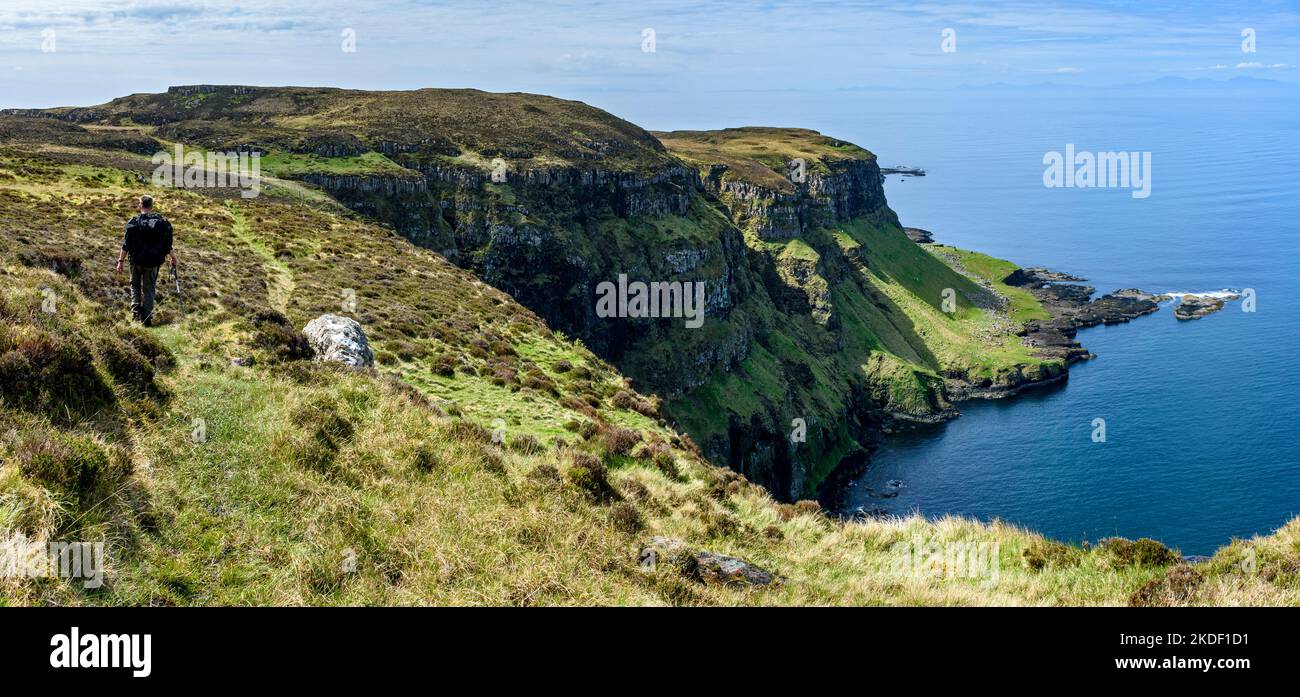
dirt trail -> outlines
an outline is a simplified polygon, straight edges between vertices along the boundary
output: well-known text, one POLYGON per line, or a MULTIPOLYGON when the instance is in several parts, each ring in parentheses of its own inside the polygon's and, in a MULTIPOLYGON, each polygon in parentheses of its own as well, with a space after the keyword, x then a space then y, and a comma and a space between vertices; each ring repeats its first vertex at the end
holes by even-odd
POLYGON ((279 259, 271 248, 264 243, 249 226, 245 214, 234 203, 228 203, 227 207, 232 219, 232 233, 264 260, 269 276, 268 298, 272 307, 278 311, 287 315, 289 300, 296 286, 292 272, 286 264, 279 259))

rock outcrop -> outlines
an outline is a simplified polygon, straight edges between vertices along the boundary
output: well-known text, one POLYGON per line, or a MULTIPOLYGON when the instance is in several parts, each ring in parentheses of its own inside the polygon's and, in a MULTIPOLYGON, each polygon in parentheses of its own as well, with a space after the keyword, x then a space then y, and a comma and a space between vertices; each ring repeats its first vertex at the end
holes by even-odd
POLYGON ((314 353, 317 360, 336 362, 353 367, 369 367, 374 365, 374 357, 366 336, 360 324, 354 320, 336 315, 327 314, 314 319, 304 327, 303 332, 314 353))
POLYGON ((934 243, 933 234, 929 231, 923 229, 912 227, 904 227, 903 230, 912 241, 921 244, 934 243))
POLYGON ((1093 299, 1095 288, 1081 283, 1086 280, 1075 276, 1040 268, 1023 268, 1015 271, 1004 279, 1005 285, 1026 287, 1052 316, 1050 320, 1032 320, 1026 323, 1022 333, 1027 344, 1034 347, 1042 355, 1062 358, 1068 363, 1094 357, 1074 339, 1079 329, 1105 324, 1110 325, 1128 322, 1138 317, 1158 311, 1159 303, 1169 300, 1167 296, 1155 295, 1136 289, 1124 289, 1093 299))
POLYGON ((683 541, 674 538, 654 537, 639 553, 639 566, 648 571, 656 570, 661 563, 670 564, 686 577, 704 583, 735 586, 769 586, 780 582, 777 576, 741 559, 712 552, 691 550, 683 541))
POLYGON ((1199 319, 1223 309, 1227 301, 1235 300, 1241 297, 1235 293, 1222 293, 1201 295, 1191 294, 1182 295, 1174 311, 1175 317, 1179 320, 1192 320, 1199 319))

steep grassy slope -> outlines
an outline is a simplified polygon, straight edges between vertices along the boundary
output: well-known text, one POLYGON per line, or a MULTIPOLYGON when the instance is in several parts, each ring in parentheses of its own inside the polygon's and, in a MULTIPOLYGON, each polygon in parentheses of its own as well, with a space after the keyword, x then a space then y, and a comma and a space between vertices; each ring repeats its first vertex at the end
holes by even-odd
MULTIPOLYGON (((3 530, 39 539, 109 539, 121 581, 83 600, 140 603, 344 602, 656 602, 654 575, 634 574, 636 554, 625 549, 643 525, 635 497, 615 505, 602 473, 614 466, 615 480, 675 476, 696 489, 712 486, 712 469, 690 453, 690 444, 655 423, 654 403, 626 389, 620 375, 580 346, 555 336, 530 312, 436 256, 359 220, 270 195, 256 201, 179 191, 154 191, 178 230, 187 289, 187 317, 180 323, 173 295, 164 291, 159 316, 171 325, 147 335, 121 324, 122 279, 110 276, 123 211, 136 191, 141 160, 123 152, 81 151, 55 141, 43 152, 0 148, 0 253, 8 264, 59 269, 68 277, 12 266, 5 271, 5 313, 18 327, 5 333, 2 390, 5 420, 19 431, 5 449, 3 530), (409 378, 407 383, 302 362, 297 326, 353 297, 388 376, 409 378), (361 573, 337 594, 345 554, 359 556, 361 573), (72 445, 40 440, 43 430, 62 424, 72 445), (193 442, 195 419, 203 420, 207 440, 193 442), (231 366, 231 358, 253 359, 253 368, 231 366), (56 299, 53 312, 42 311, 46 295, 56 299)), ((75 601, 66 583, 11 587, 19 599, 75 601)), ((696 496, 697 518, 721 514, 712 500, 696 496)))
MULTIPOLYGON (((656 422, 653 401, 627 388, 618 372, 578 344, 553 333, 535 315, 443 259, 326 202, 302 201, 294 190, 273 186, 255 202, 221 191, 153 190, 139 181, 148 161, 78 129, 60 129, 46 140, 0 143, 0 539, 107 541, 109 564, 102 589, 60 579, 0 578, 0 604, 852 604, 1245 603, 1299 603, 1300 522, 1268 538, 1235 543, 1191 573, 1155 544, 1070 548, 1008 526, 918 519, 841 523, 826 518, 811 504, 778 504, 759 488, 700 459, 688 441, 656 422), (169 291, 162 294, 162 327, 146 331, 126 324, 121 279, 111 274, 120 224, 140 191, 152 193, 177 227, 188 296, 183 320, 169 291), (377 371, 350 370, 304 361, 297 326, 351 297, 384 362, 377 371), (692 547, 740 556, 781 576, 778 586, 762 588, 702 583, 669 562, 642 569, 637 553, 654 534, 679 538, 692 547), (978 547, 992 562, 983 575, 956 574, 943 554, 978 547), (490 429, 504 426, 502 443, 490 429)), ((23 120, 4 121, 0 134, 27 128, 23 120)))

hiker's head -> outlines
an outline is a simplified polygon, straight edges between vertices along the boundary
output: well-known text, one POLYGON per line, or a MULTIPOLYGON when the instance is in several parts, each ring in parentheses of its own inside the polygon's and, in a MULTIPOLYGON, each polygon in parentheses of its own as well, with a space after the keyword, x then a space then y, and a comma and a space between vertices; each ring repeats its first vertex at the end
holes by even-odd
POLYGON ((138 203, 140 212, 143 213, 151 212, 153 208, 154 202, 152 197, 148 195, 144 195, 139 197, 138 203))

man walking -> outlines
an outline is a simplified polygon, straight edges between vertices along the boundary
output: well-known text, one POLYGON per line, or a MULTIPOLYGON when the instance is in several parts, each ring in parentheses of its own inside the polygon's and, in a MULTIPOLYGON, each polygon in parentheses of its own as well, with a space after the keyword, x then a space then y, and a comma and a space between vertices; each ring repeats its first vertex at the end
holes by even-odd
POLYGON ((123 244, 115 270, 121 274, 125 260, 130 259, 131 305, 133 319, 142 323, 147 327, 151 326, 158 273, 163 262, 169 259, 172 268, 176 268, 177 262, 173 247, 173 227, 164 217, 153 211, 153 198, 146 195, 139 197, 139 213, 126 224, 123 244))

